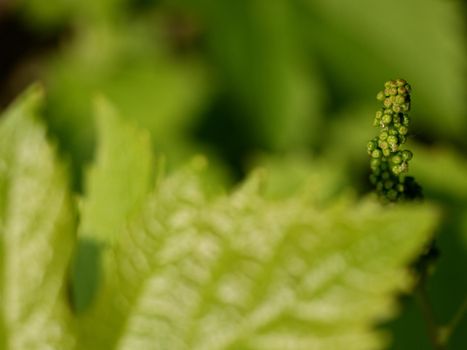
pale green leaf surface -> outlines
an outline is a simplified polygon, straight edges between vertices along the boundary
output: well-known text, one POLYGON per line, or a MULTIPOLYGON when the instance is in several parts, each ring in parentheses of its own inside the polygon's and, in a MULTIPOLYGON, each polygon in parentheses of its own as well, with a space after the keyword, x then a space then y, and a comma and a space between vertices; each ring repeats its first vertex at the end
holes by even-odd
POLYGON ((382 207, 372 202, 341 201, 327 209, 316 209, 309 203, 306 191, 300 196, 275 202, 265 200, 259 190, 262 181, 256 176, 234 194, 215 200, 208 200, 200 188, 198 175, 192 171, 185 171, 172 176, 160 183, 140 218, 129 224, 117 243, 104 257, 104 282, 94 306, 81 320, 80 349, 233 349, 359 349, 378 349, 384 345, 384 337, 373 329, 376 322, 386 319, 396 311, 394 293, 410 286, 410 279, 405 266, 418 255, 429 238, 437 219, 436 211, 432 207, 421 205, 382 207))
POLYGON ((85 181, 85 193, 81 205, 81 220, 79 230, 79 240, 74 259, 72 274, 72 292, 74 309, 78 312, 84 311, 92 301, 99 284, 100 274, 100 260, 102 249, 106 244, 111 244, 122 229, 130 216, 138 212, 151 188, 153 175, 153 158, 149 133, 134 127, 119 117, 111 105, 102 98, 97 98, 96 103, 96 115, 99 140, 95 164, 89 169, 85 181))
POLYGON ((1 274, 0 291, 0 317, 4 330, 4 338, 0 347, 4 349, 72 349, 74 342, 74 337, 71 331, 69 309, 66 302, 65 280, 74 240, 75 219, 72 209, 71 201, 64 169, 58 163, 52 147, 46 141, 46 131, 34 118, 43 95, 39 87, 34 87, 24 94, 5 114, 0 125, 0 238, 1 274))
POLYGON ((100 97, 96 102, 96 111, 99 137, 99 141, 95 164, 88 172, 86 177, 85 192, 81 207, 81 213, 80 236, 91 238, 104 242, 112 241, 125 223, 130 215, 139 209, 152 185, 153 161, 150 138, 146 131, 140 130, 121 120, 111 105, 100 97))

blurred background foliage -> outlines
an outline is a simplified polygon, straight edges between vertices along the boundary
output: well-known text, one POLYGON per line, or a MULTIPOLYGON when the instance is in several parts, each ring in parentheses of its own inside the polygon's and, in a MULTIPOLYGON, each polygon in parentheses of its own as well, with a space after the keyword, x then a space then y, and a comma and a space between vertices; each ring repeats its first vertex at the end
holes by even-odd
MULTIPOLYGON (((25 87, 38 79, 46 86, 48 98, 45 113, 51 136, 59 143, 63 157, 69 161, 76 190, 81 191, 83 173, 92 158, 95 147, 95 124, 92 111, 94 97, 102 93, 113 102, 121 115, 150 131, 156 153, 166 155, 170 170, 198 153, 207 154, 217 174, 214 178, 230 183, 240 179, 254 166, 262 165, 270 170, 274 186, 267 190, 273 197, 292 190, 300 178, 311 171, 316 175, 317 183, 337 191, 353 186, 359 194, 368 191, 368 162, 365 143, 376 133, 371 124, 378 105, 374 97, 386 80, 399 77, 407 79, 413 87, 413 123, 411 143, 415 155, 410 171, 423 186, 427 200, 435 201, 444 208, 445 218, 438 240, 442 255, 428 287, 436 313, 441 323, 449 320, 467 293, 466 269, 467 265, 467 104, 465 28, 467 4, 456 0, 395 0, 388 2, 367 0, 349 1, 327 0, 247 0, 225 1, 203 0, 1 0, 0 5, 0 103, 3 108, 25 87)), ((410 297, 401 297, 401 317, 385 327, 393 331, 394 349, 429 348, 420 313, 410 297)), ((452 349, 464 349, 467 345, 466 319, 452 339, 452 349)), ((329 200, 334 193, 325 193, 322 200, 329 200)))

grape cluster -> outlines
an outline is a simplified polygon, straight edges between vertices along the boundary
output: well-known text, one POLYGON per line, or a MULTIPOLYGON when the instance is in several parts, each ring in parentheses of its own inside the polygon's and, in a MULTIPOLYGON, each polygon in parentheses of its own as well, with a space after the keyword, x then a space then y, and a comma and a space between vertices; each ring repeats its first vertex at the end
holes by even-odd
POLYGON ((412 157, 412 152, 401 148, 405 142, 407 137, 410 120, 408 113, 410 110, 410 86, 403 78, 386 82, 384 90, 377 93, 377 99, 383 103, 383 107, 377 112, 374 121, 374 126, 380 127, 380 132, 378 136, 374 138, 369 142, 367 147, 368 153, 371 158, 370 164, 372 172, 370 176, 370 181, 376 188, 376 192, 383 201, 388 201, 392 202, 400 200, 407 197, 413 198, 414 192, 420 192, 420 188, 415 182, 413 178, 405 176, 408 170, 408 163, 412 157))

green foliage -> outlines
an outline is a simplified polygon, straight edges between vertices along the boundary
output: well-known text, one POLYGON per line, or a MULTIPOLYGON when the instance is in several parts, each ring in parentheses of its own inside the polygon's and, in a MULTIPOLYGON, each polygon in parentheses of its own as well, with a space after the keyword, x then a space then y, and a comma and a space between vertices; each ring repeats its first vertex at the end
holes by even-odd
POLYGON ((70 310, 66 297, 66 275, 75 240, 75 211, 72 203, 64 169, 57 161, 54 151, 45 138, 45 128, 34 118, 43 95, 41 89, 34 86, 8 110, 0 126, 0 209, 0 255, 1 259, 0 310, 0 323, 3 329, 3 336, 0 342, 1 349, 29 349, 44 348, 71 349, 74 343, 74 335, 70 310))
MULTIPOLYGON (((141 144, 131 149, 142 151, 141 166, 117 146, 100 138, 115 133, 128 140, 139 139, 139 128, 146 129, 152 140, 152 149, 163 154, 168 174, 200 152, 208 156, 210 167, 196 175, 209 201, 229 192, 226 179, 242 181, 251 167, 262 166, 265 178, 260 193, 265 202, 286 201, 304 194, 313 209, 324 211, 339 204, 350 209, 360 204, 346 199, 342 192, 357 196, 368 192, 368 160, 361 146, 375 135, 367 118, 374 109, 373 95, 381 81, 390 76, 405 76, 414 88, 410 148, 416 156, 410 163, 410 171, 423 185, 426 201, 436 202, 444 214, 437 230, 441 257, 430 280, 428 291, 441 325, 447 323, 457 309, 467 291, 467 280, 460 278, 467 263, 466 228, 467 196, 466 121, 465 42, 464 38, 465 6, 459 2, 436 0, 393 0, 391 4, 369 0, 342 1, 330 0, 251 1, 161 0, 15 0, 2 7, 2 26, 20 45, 10 47, 7 40, 2 43, 2 59, 10 57, 15 65, 0 86, 0 103, 7 101, 27 82, 40 77, 48 91, 44 119, 51 138, 58 142, 57 151, 69 162, 71 186, 76 193, 81 221, 69 275, 72 306, 80 318, 92 311, 106 275, 103 264, 131 220, 137 221, 153 188, 151 156, 141 144), (109 98, 119 112, 112 130, 96 126, 92 102, 100 93, 109 98), (107 203, 120 196, 118 189, 127 185, 134 190, 132 200, 107 203), (126 163, 136 165, 137 173, 126 170, 124 176, 114 176, 126 163), (117 162, 104 163, 106 157, 117 162)), ((386 327, 395 337, 394 349, 428 348, 429 344, 419 312, 409 297, 402 299, 400 318, 386 327)), ((455 332, 450 343, 451 349, 464 349, 467 341, 467 332, 455 332)), ((196 162, 207 162, 202 156, 196 162)))
POLYGON ((203 175, 205 162, 198 158, 187 167, 159 180, 152 191, 147 184, 151 158, 144 133, 120 121, 108 105, 101 101, 97 126, 102 139, 95 165, 88 178, 89 188, 80 207, 82 219, 79 230, 89 241, 106 241, 99 263, 102 272, 94 298, 80 315, 71 315, 65 292, 68 279, 66 275, 73 247, 76 226, 66 178, 45 138, 44 128, 34 118, 40 97, 34 88, 21 98, 6 114, 0 128, 2 170, 1 174, 1 301, 2 349, 47 347, 66 349, 239 349, 335 349, 344 347, 357 350, 381 348, 386 343, 384 335, 375 329, 376 323, 394 315, 397 310, 394 296, 412 286, 407 267, 430 238, 437 221, 437 211, 430 205, 415 205, 387 208, 368 200, 358 202, 348 197, 323 206, 319 196, 314 196, 315 185, 303 175, 298 176, 295 187, 302 189, 292 197, 282 194, 280 200, 273 200, 263 192, 267 184, 267 171, 254 174, 233 194, 216 196, 206 191, 203 175), (130 200, 123 207, 117 196, 130 200), (89 208, 103 214, 95 218, 89 208))

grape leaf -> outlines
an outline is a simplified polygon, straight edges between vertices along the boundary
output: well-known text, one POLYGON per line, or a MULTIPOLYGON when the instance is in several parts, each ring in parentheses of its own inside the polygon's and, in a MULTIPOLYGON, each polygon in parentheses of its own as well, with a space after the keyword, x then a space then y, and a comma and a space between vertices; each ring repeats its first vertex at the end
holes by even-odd
POLYGON ((388 318, 396 312, 394 294, 410 287, 412 281, 405 266, 416 257, 430 237, 437 220, 436 209, 427 205, 403 205, 399 207, 382 207, 371 201, 356 203, 351 200, 338 201, 326 209, 317 209, 309 202, 309 193, 274 202, 265 199, 261 193, 262 181, 260 176, 254 176, 241 188, 229 196, 213 199, 206 197, 201 188, 198 172, 188 169, 175 174, 161 182, 149 200, 141 216, 128 224, 113 246, 105 254, 103 284, 93 308, 80 318, 80 347, 84 349, 305 349, 378 349, 385 344, 385 336, 374 330, 375 323, 388 318))
POLYGON ((41 88, 33 87, 22 96, 5 114, 0 126, 0 273, 0 318, 3 325, 3 338, 0 344, 1 349, 71 349, 74 343, 74 338, 71 328, 71 317, 66 298, 65 280, 74 240, 75 218, 64 169, 58 163, 52 147, 47 143, 45 130, 35 118, 42 96, 41 88))
POLYGON ((113 241, 130 216, 139 210, 152 185, 153 161, 149 133, 138 129, 119 119, 115 110, 105 99, 99 98, 96 104, 97 128, 100 136, 95 165, 88 172, 86 177, 85 192, 81 207, 81 221, 79 229, 79 240, 73 264, 72 283, 73 304, 77 312, 81 312, 91 303, 100 278, 100 262, 101 250, 105 244, 113 241))
POLYGON ((96 108, 99 136, 99 141, 97 157, 95 164, 86 175, 85 194, 81 209, 81 217, 80 232, 83 237, 90 237, 103 241, 111 241, 126 221, 128 215, 137 210, 144 200, 152 185, 152 176, 153 160, 150 140, 148 132, 139 130, 120 120, 112 106, 102 98, 97 100, 96 108))

